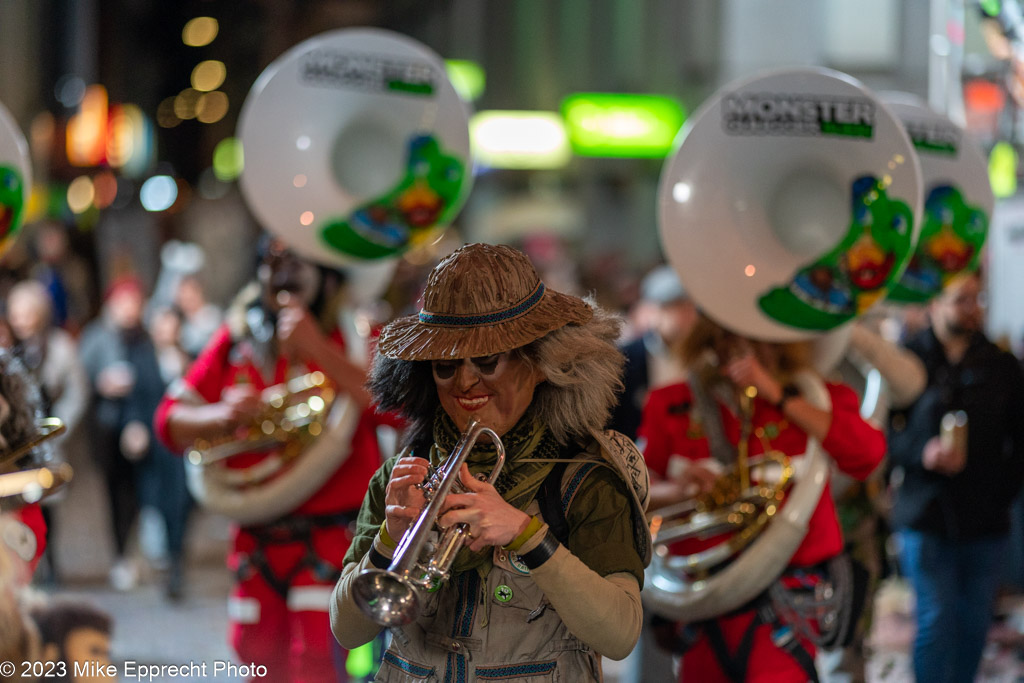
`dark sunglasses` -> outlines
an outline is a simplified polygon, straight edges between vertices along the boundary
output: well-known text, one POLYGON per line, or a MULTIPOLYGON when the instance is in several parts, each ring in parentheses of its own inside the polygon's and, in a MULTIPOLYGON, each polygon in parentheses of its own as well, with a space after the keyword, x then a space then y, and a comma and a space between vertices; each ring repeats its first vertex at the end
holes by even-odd
POLYGON ((457 360, 439 360, 431 361, 431 366, 435 377, 440 380, 452 379, 458 368, 464 363, 471 363, 480 375, 491 376, 495 374, 500 362, 509 356, 508 351, 503 353, 457 360))

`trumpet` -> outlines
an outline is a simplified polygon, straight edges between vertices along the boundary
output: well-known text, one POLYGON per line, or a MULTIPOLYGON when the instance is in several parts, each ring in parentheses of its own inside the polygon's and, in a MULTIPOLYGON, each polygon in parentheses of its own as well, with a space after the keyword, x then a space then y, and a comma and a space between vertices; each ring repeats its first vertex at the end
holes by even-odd
POLYGON ((473 418, 451 454, 420 484, 427 501, 416 520, 403 536, 395 552, 392 562, 387 570, 372 568, 363 571, 353 582, 353 595, 362 611, 380 626, 399 627, 414 622, 423 608, 420 592, 434 590, 449 577, 452 564, 469 535, 468 524, 456 524, 441 532, 437 542, 428 545, 428 537, 435 531, 437 518, 445 498, 453 488, 458 493, 467 490, 458 480, 461 468, 480 435, 485 435, 494 442, 497 453, 496 462, 487 481, 493 485, 499 476, 505 461, 505 450, 499 435, 473 418))
POLYGON ((319 436, 323 429, 323 424, 335 395, 334 390, 327 386, 327 380, 323 372, 315 371, 292 379, 285 383, 269 387, 263 391, 261 397, 267 408, 251 422, 242 436, 234 433, 211 439, 197 439, 186 454, 188 461, 194 465, 208 465, 222 461, 240 454, 269 450, 284 445, 284 458, 289 459, 298 455, 309 439, 319 436))

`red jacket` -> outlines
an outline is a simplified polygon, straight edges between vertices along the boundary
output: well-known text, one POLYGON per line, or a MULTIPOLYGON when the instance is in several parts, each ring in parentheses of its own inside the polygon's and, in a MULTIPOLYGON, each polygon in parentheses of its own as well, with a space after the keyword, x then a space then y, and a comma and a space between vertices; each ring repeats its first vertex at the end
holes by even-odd
MULTIPOLYGON (((673 454, 694 461, 711 457, 708 441, 698 420, 690 420, 694 402, 688 383, 680 383, 653 390, 647 399, 637 440, 644 454, 649 470, 664 480, 673 454)), ((832 403, 832 420, 823 445, 841 471, 859 480, 865 480, 884 457, 886 447, 884 434, 860 418, 857 395, 845 385, 826 384, 832 403)), ((827 485, 809 523, 808 533, 790 561, 793 566, 809 566, 834 556, 842 550, 843 541, 831 493, 827 485)), ((759 426, 763 429, 770 447, 791 456, 803 454, 806 450, 807 435, 785 419, 775 407, 756 397, 748 455, 752 457, 764 453, 762 442, 755 434, 759 426), (774 438, 767 438, 778 430, 774 438)), ((727 407, 719 404, 725 436, 733 445, 739 441, 740 423, 727 407)))
MULTIPOLYGON (((273 379, 267 383, 246 351, 245 342, 234 344, 227 326, 218 330, 183 378, 184 386, 165 395, 154 417, 154 424, 157 435, 173 451, 180 453, 187 444, 174 444, 167 431, 167 417, 171 408, 180 401, 218 402, 225 388, 244 383, 250 384, 258 391, 287 380, 288 362, 282 357, 278 358, 273 379)), ((371 407, 363 412, 352 438, 352 452, 345 462, 311 498, 295 510, 294 514, 317 515, 356 510, 360 507, 370 479, 380 465, 380 454, 376 434, 376 427, 383 424, 398 426, 392 417, 376 413, 371 407)), ((264 453, 237 456, 229 461, 230 467, 248 467, 265 457, 264 453)), ((336 332, 330 338, 344 350, 344 339, 336 332)), ((310 366, 309 371, 318 369, 310 366)))

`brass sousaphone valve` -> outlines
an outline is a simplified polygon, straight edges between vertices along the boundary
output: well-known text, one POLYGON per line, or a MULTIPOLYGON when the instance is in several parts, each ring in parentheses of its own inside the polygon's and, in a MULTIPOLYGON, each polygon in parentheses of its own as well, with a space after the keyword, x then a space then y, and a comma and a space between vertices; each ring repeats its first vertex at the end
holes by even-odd
POLYGON ((186 455, 191 464, 205 466, 214 464, 240 454, 283 448, 285 459, 297 456, 306 441, 319 436, 323 429, 323 422, 336 395, 322 372, 316 371, 292 379, 285 383, 267 388, 262 393, 262 399, 266 406, 265 410, 253 420, 243 432, 228 434, 213 440, 197 439, 186 455))

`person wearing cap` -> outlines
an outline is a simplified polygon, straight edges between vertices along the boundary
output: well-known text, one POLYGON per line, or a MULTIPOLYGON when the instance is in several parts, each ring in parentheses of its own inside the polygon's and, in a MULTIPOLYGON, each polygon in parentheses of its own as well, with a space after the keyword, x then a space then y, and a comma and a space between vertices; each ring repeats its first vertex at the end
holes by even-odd
POLYGON ((410 421, 403 451, 376 472, 359 513, 356 534, 331 603, 331 623, 336 639, 348 648, 370 641, 382 628, 361 611, 353 595, 354 580, 368 567, 388 568, 398 541, 420 514, 425 499, 418 485, 452 448, 474 418, 500 435, 506 452, 505 465, 493 486, 472 476, 491 472, 496 457, 493 445, 481 438, 471 451, 459 476, 468 493, 449 493, 437 522, 442 528, 468 524, 469 542, 457 555, 450 576, 437 591, 421 593, 426 605, 416 620, 396 631, 376 680, 492 680, 544 675, 548 680, 601 681, 600 655, 621 660, 634 647, 641 625, 640 587, 651 551, 644 513, 647 496, 646 467, 631 441, 620 434, 602 430, 615 399, 623 360, 615 345, 620 321, 581 299, 547 289, 527 257, 511 247, 470 244, 459 249, 439 263, 428 277, 421 313, 394 321, 382 330, 369 387, 381 408, 398 411, 410 421))
MULTIPOLYGON (((268 411, 263 390, 319 369, 326 376, 332 389, 352 402, 357 419, 332 426, 295 457, 292 468, 330 460, 337 451, 348 451, 323 477, 266 478, 248 488, 208 494, 236 500, 255 490, 259 495, 242 514, 233 529, 228 564, 237 577, 228 603, 229 639, 240 660, 267 667, 264 681, 309 683, 346 680, 343 668, 336 673, 327 611, 328 599, 352 536, 349 531, 370 479, 382 461, 375 428, 389 419, 372 411, 364 385, 367 373, 360 360, 366 340, 341 328, 328 302, 341 274, 300 258, 279 240, 261 240, 256 281, 243 289, 229 309, 226 320, 182 378, 168 388, 154 419, 158 436, 179 454, 198 440, 242 439, 268 411), (261 518, 267 506, 287 510, 265 521, 249 522, 241 519, 261 518)), ((238 473, 281 462, 279 448, 239 454, 224 461, 227 467, 238 473)), ((287 477, 293 471, 285 465, 279 475, 287 477)), ((199 500, 215 507, 224 500, 199 500)))
POLYGON ((608 426, 634 439, 641 420, 643 406, 650 389, 680 381, 686 373, 677 349, 692 328, 697 318, 696 306, 688 296, 675 270, 670 265, 662 265, 649 272, 641 282, 641 297, 639 308, 644 314, 646 328, 642 335, 620 347, 626 359, 623 391, 608 426))
POLYGON ((115 277, 107 287, 100 316, 85 326, 79 344, 79 359, 88 377, 90 389, 90 412, 84 423, 90 428, 89 439, 93 456, 105 480, 114 542, 115 562, 110 572, 110 582, 117 590, 130 590, 137 585, 139 570, 127 554, 128 543, 139 508, 137 484, 138 463, 127 458, 119 446, 120 435, 127 422, 125 413, 132 408, 129 397, 136 385, 136 366, 142 359, 152 355, 152 346, 143 324, 145 295, 142 282, 131 273, 115 277))

